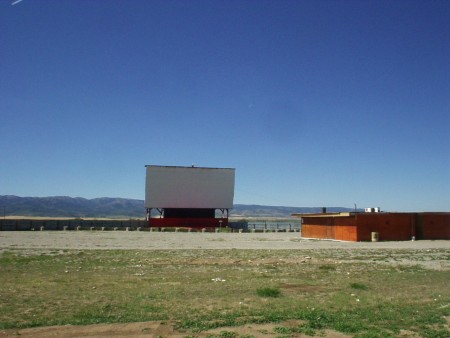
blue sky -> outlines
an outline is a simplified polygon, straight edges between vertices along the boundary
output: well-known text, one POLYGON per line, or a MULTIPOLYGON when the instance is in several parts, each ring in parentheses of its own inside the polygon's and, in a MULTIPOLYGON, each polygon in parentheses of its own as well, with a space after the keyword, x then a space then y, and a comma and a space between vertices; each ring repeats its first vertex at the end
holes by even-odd
POLYGON ((380 207, 388 211, 450 211, 450 1, 432 1, 345 1, 236 1, 114 1, 24 0, 16 4, 1 0, 0 8, 0 195, 144 198, 145 165, 189 165, 236 168, 235 203, 296 206, 380 207))

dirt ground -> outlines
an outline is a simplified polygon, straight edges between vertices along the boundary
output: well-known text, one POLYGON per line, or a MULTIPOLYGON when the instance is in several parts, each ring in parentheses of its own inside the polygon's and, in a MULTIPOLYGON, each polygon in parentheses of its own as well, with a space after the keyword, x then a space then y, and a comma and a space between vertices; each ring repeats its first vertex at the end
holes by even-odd
MULTIPOLYGON (((17 330, 10 330, 0 331, 0 337, 8 337, 17 336, 31 338, 56 338, 93 337, 97 338, 112 337, 118 338, 133 337, 131 338, 166 337, 180 338, 187 337, 196 337, 200 338, 211 337, 220 337, 222 332, 235 333, 235 337, 253 337, 257 338, 261 337, 268 338, 281 336, 273 331, 276 326, 293 327, 298 325, 300 321, 289 321, 276 324, 256 324, 246 325, 239 327, 225 327, 193 334, 193 333, 177 331, 174 323, 166 322, 143 322, 119 324, 100 324, 84 326, 75 326, 71 325, 33 328, 17 330)), ((324 335, 316 336, 308 336, 299 334, 294 337, 307 337, 312 338, 316 337, 335 338, 348 338, 351 337, 340 333, 327 330, 324 335)))
POLYGON ((268 249, 272 250, 279 249, 359 249, 450 249, 450 241, 443 240, 429 241, 371 242, 346 242, 302 239, 299 232, 257 233, 209 233, 193 232, 189 233, 173 232, 125 231, 75 231, 8 231, 0 232, 0 250, 17 249, 109 249, 169 250, 178 249, 268 249))
MULTIPOLYGON (((17 232, 0 232, 0 252, 18 249, 52 249, 67 250, 72 249, 81 250, 104 249, 172 250, 177 249, 266 249, 270 250, 285 249, 297 250, 332 249, 415 249, 420 250, 443 249, 450 249, 450 241, 441 240, 437 241, 372 242, 353 242, 323 241, 302 239, 299 233, 290 232, 266 233, 176 233, 125 231, 25 231, 17 232)), ((277 326, 297 326, 301 324, 298 320, 275 324, 255 324, 204 331, 199 334, 177 330, 174 322, 146 322, 115 324, 102 324, 83 326, 68 325, 64 326, 31 328, 23 329, 0 330, 0 338, 17 336, 42 338, 47 337, 164 337, 202 337, 213 336, 220 337, 224 334, 234 332, 236 337, 273 337, 280 336, 272 330, 277 326)), ((351 337, 337 332, 327 331, 319 337, 338 338, 351 337)), ((402 337, 416 337, 405 331, 402 337)), ((308 337, 299 333, 296 337, 308 337)))

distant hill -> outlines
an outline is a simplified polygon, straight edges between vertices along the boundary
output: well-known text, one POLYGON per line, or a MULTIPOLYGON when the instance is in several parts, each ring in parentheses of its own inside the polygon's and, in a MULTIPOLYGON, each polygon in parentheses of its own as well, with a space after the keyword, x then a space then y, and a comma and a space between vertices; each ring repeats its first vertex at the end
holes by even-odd
POLYGON ((104 218, 108 217, 119 218, 138 218, 145 217, 144 201, 135 199, 111 198, 101 198, 87 199, 78 197, 74 198, 65 196, 43 197, 22 197, 8 195, 4 196, 0 196, 0 214, 10 215, 31 216, 58 217, 91 217, 104 218))
MULTIPOLYGON (((140 218, 145 217, 145 209, 143 200, 118 198, 100 198, 88 199, 77 197, 76 198, 64 196, 44 197, 21 197, 10 195, 0 195, 0 216, 16 215, 23 216, 59 217, 90 218, 140 218)), ((322 207, 296 207, 253 205, 235 204, 233 210, 230 211, 230 216, 235 217, 288 217, 293 213, 322 212, 322 207)), ((344 211, 350 211, 354 209, 336 207, 327 207, 327 211, 331 212, 344 211)))
MULTIPOLYGON (((322 212, 322 207, 296 207, 276 206, 254 205, 235 204, 233 208, 230 213, 233 217, 243 216, 241 217, 288 217, 295 213, 318 213, 322 212)), ((326 207, 327 212, 334 212, 355 211, 351 208, 337 207, 326 207)))

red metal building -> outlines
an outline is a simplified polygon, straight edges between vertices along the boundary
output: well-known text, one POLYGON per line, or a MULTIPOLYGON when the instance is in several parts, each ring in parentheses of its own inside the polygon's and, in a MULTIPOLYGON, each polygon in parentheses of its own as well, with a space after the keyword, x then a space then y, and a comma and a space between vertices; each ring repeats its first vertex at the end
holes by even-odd
POLYGON ((372 233, 377 233, 379 241, 398 241, 416 239, 450 239, 450 213, 441 212, 403 213, 379 212, 367 212, 363 213, 347 212, 341 213, 296 214, 293 216, 302 218, 302 237, 307 238, 328 239, 348 241, 368 241, 372 240, 372 233))

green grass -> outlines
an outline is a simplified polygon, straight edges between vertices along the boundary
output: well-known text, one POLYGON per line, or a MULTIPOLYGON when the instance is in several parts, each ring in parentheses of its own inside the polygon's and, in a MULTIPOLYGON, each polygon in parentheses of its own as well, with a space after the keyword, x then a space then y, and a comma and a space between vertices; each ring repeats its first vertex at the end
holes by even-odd
MULTIPOLYGON (((55 325, 175 320, 179 328, 195 333, 214 328, 231 327, 252 323, 281 323, 287 320, 298 320, 301 324, 295 327, 276 326, 276 333, 287 336, 297 333, 312 335, 331 329, 357 337, 398 337, 402 329, 411 331, 420 337, 444 337, 450 335, 445 319, 450 315, 449 270, 430 270, 420 265, 399 265, 397 261, 408 257, 413 261, 445 260, 449 253, 445 250, 434 250, 428 253, 421 251, 391 250, 387 256, 394 264, 381 261, 374 263, 374 257, 381 256, 380 251, 360 250, 218 250, 126 251, 103 250, 93 251, 65 250, 41 251, 11 250, 0 255, 0 329, 55 325), (300 264, 305 256, 313 257, 311 262, 300 264)), ((232 330, 223 330, 218 337, 232 336, 232 330)))
POLYGON ((272 298, 278 297, 281 295, 281 291, 277 288, 269 287, 263 287, 265 288, 260 288, 256 290, 256 292, 259 296, 264 297, 274 297, 272 298))
POLYGON ((365 284, 359 283, 352 283, 350 284, 351 288, 358 290, 368 290, 368 288, 365 284))

